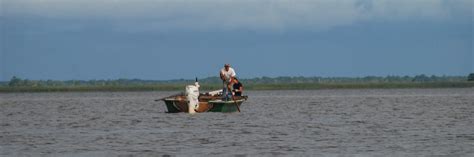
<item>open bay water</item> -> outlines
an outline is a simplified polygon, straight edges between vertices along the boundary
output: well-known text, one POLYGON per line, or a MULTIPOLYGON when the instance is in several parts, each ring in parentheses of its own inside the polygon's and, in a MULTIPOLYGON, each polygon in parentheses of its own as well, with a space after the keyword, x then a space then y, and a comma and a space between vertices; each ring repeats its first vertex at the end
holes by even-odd
POLYGON ((331 156, 474 156, 474 89, 470 88, 458 89, 383 89, 321 90, 249 91, 244 93, 250 97, 241 107, 242 113, 200 113, 192 115, 184 113, 166 113, 166 108, 163 102, 155 102, 156 99, 177 93, 175 92, 92 92, 52 93, 18 93, 0 94, 0 156, 172 156, 331 156))

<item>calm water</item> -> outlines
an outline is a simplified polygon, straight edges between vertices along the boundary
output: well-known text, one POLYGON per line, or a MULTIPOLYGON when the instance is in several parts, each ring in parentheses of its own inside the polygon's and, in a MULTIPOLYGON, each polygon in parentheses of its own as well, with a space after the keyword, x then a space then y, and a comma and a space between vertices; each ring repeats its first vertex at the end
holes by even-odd
POLYGON ((174 92, 112 92, 0 94, 0 156, 156 156, 167 155, 187 156, 191 155, 206 156, 276 156, 280 155, 303 156, 424 156, 474 156, 474 89, 413 89, 367 90, 251 91, 246 93, 251 98, 241 106, 242 113, 206 113, 191 115, 183 113, 171 114, 165 113, 166 109, 163 102, 154 102, 155 99, 176 93, 174 92))

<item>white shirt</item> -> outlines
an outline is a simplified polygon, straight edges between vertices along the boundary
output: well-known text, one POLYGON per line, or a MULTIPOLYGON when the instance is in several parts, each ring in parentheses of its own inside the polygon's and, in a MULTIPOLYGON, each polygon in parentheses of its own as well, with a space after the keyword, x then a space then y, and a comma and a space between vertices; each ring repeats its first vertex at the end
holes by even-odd
POLYGON ((229 67, 229 70, 227 71, 226 72, 225 68, 222 68, 220 72, 220 73, 224 75, 227 81, 231 80, 230 79, 230 77, 235 77, 236 75, 236 74, 233 68, 229 67))

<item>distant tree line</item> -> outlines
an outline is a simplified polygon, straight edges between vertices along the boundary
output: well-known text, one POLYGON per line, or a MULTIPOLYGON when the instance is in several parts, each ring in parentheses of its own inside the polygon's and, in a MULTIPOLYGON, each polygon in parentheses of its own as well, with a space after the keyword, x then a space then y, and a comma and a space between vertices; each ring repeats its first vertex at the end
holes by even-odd
POLYGON ((474 81, 474 73, 470 73, 472 74, 469 74, 468 79, 468 81, 474 81))
POLYGON ((433 76, 421 75, 414 76, 387 76, 383 77, 379 76, 354 77, 278 77, 274 78, 266 77, 257 78, 246 80, 247 82, 252 83, 311 83, 379 83, 402 82, 449 82, 462 81, 466 81, 466 77, 454 76, 439 76, 431 75, 433 76))
POLYGON ((56 86, 109 86, 128 85, 132 86, 143 85, 148 85, 160 83, 166 83, 166 81, 152 81, 148 80, 132 79, 124 79, 110 80, 112 79, 104 80, 68 80, 64 81, 54 80, 36 80, 22 79, 18 77, 15 76, 11 78, 12 79, 8 82, 8 86, 13 87, 25 86, 32 87, 56 86))
MULTIPOLYGON (((288 83, 292 84, 303 83, 319 83, 323 84, 328 83, 399 83, 418 82, 416 83, 425 82, 453 82, 474 81, 474 73, 472 73, 468 76, 437 76, 433 75, 429 76, 425 74, 413 76, 394 76, 390 75, 385 77, 379 76, 353 77, 279 77, 260 77, 248 79, 239 79, 246 84, 283 84, 288 83)), ((186 84, 193 83, 195 79, 183 79, 167 80, 163 81, 159 80, 124 79, 106 80, 68 80, 64 81, 52 80, 35 80, 23 79, 15 76, 10 79, 10 82, 4 82, 0 83, 0 86, 21 87, 52 87, 75 86, 139 86, 167 84, 186 84)), ((216 77, 207 77, 198 81, 202 84, 217 84, 221 83, 220 78, 216 77)))

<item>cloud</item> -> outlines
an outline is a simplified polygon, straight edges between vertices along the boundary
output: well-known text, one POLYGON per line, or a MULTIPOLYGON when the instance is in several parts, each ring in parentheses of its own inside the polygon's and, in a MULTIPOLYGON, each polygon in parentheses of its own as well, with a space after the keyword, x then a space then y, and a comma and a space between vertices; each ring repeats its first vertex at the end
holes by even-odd
POLYGON ((470 10, 473 3, 469 0, 353 0, 336 1, 328 0, 206 0, 98 0, 3 0, 4 14, 8 16, 29 15, 55 19, 101 19, 113 21, 116 29, 133 31, 159 30, 165 31, 172 30, 233 30, 237 29, 260 30, 270 30, 279 31, 291 29, 323 30, 338 26, 349 25, 359 21, 370 20, 404 20, 415 19, 442 20, 450 17, 456 9, 470 10))

